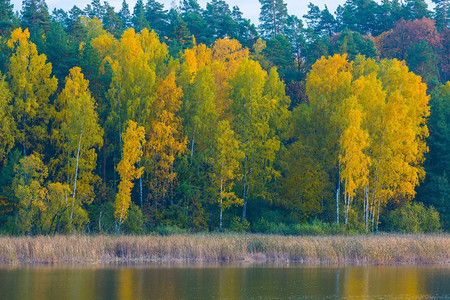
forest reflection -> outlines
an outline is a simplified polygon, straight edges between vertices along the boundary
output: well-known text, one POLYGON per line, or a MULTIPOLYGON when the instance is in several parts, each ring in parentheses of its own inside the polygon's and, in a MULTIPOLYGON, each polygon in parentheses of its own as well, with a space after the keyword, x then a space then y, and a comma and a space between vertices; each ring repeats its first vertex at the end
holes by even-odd
POLYGON ((389 297, 415 299, 434 297, 450 297, 450 268, 446 266, 424 266, 412 267, 408 266, 386 267, 371 266, 367 267, 286 267, 264 266, 221 266, 195 267, 189 266, 177 267, 140 266, 136 267, 80 267, 68 268, 54 267, 0 268, 0 299, 31 299, 36 300, 59 299, 69 300, 74 299, 189 299, 197 298, 208 299, 248 299, 257 298, 262 299, 297 298, 320 299, 325 297, 332 298, 350 298, 389 297))

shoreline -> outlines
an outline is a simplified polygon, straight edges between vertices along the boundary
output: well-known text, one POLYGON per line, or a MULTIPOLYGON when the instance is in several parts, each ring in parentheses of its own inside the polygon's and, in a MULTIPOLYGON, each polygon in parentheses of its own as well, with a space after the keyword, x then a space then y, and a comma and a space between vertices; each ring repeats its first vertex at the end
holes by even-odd
POLYGON ((0 236, 0 265, 122 265, 129 264, 142 265, 149 264, 186 265, 195 266, 200 265, 245 264, 268 264, 280 266, 294 265, 299 266, 391 265, 450 265, 450 234, 412 235, 389 234, 385 235, 331 236, 291 236, 248 234, 183 234, 166 236, 148 235, 143 236, 69 235, 26 237, 14 237, 0 236))

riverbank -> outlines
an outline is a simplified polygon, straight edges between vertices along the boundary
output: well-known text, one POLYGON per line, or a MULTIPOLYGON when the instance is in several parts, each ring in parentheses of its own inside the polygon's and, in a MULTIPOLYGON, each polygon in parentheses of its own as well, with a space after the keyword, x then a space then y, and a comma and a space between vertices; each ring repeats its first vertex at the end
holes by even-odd
POLYGON ((408 264, 450 264, 450 235, 383 235, 304 237, 246 234, 184 234, 167 236, 94 236, 74 235, 70 236, 0 237, 0 264, 92 264, 138 262, 138 263, 153 262, 208 263, 235 262, 293 264, 356 264, 385 265, 408 264))

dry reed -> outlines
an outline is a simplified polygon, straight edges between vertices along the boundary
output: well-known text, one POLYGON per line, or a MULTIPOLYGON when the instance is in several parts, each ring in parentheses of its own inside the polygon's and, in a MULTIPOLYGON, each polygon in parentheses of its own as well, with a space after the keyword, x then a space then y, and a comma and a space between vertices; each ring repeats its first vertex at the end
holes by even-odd
POLYGON ((70 264, 81 263, 143 262, 217 263, 222 262, 258 262, 320 264, 380 264, 384 265, 403 264, 450 264, 450 235, 394 235, 305 237, 247 234, 182 234, 167 236, 70 236, 0 237, 0 263, 9 264, 58 263, 70 264))

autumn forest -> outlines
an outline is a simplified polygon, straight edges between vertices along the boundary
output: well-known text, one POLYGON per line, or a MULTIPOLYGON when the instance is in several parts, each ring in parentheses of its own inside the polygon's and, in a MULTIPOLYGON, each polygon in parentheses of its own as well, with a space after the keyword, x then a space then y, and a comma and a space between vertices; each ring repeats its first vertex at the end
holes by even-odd
POLYGON ((379 232, 437 232, 450 230, 450 127, 450 7, 447 0, 435 0, 431 11, 424 0, 348 0, 334 12, 310 3, 306 15, 290 15, 283 0, 260 0, 259 24, 253 24, 236 6, 231 8, 224 0, 211 0, 204 9, 194 0, 181 0, 169 10, 155 0, 138 0, 133 9, 124 0, 121 8, 114 8, 105 1, 94 0, 84 8, 48 10, 45 0, 24 0, 21 8, 13 8, 9 0, 0 1, 0 231, 8 234, 121 233, 229 231, 291 234, 310 233, 344 234, 379 232))

